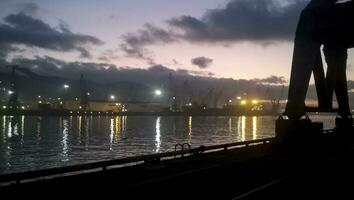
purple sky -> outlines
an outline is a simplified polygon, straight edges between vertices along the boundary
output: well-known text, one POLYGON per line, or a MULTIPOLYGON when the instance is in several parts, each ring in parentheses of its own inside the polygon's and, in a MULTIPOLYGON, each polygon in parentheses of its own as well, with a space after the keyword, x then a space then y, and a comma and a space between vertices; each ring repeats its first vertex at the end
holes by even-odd
MULTIPOLYGON (((100 1, 88 0, 63 0, 57 1, 39 0, 35 1, 7 0, 0 0, 0 18, 4 19, 11 14, 23 13, 27 16, 45 23, 55 30, 59 30, 59 35, 63 33, 62 27, 69 30, 75 44, 39 44, 35 41, 27 42, 11 40, 16 42, 4 44, 20 49, 20 51, 10 51, 5 55, 8 61, 14 58, 33 58, 37 56, 43 57, 47 56, 68 62, 84 62, 113 64, 118 67, 127 66, 134 68, 147 68, 155 64, 159 64, 175 70, 182 69, 209 73, 216 77, 241 79, 265 78, 272 75, 284 76, 287 81, 290 75, 292 52, 292 36, 300 10, 307 0, 180 0, 176 1, 156 0, 104 0, 100 1), (79 36, 93 36, 97 41, 92 38, 85 38, 79 36), (88 52, 91 56, 82 56, 88 52), (86 53, 80 48, 86 48, 86 53)), ((354 62, 354 54, 350 50, 348 73, 348 79, 354 80, 353 66, 354 62)), ((2 24, 9 24, 9 21, 3 20, 2 24)), ((0 38, 0 46, 5 39, 0 38)))

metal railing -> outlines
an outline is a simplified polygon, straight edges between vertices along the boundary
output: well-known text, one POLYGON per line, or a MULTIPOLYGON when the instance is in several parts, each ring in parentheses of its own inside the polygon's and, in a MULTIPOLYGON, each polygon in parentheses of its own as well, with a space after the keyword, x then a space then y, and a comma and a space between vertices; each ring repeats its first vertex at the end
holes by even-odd
POLYGON ((67 175, 71 173, 84 173, 90 170, 105 171, 110 167, 114 168, 119 167, 141 163, 150 163, 154 161, 173 159, 177 157, 189 156, 198 155, 205 153, 226 150, 233 148, 239 148, 246 147, 263 144, 267 144, 271 142, 274 138, 270 138, 266 139, 262 139, 239 142, 233 143, 216 145, 212 146, 201 146, 197 148, 186 149, 178 150, 170 152, 147 155, 117 159, 77 165, 54 168, 32 171, 0 175, 0 186, 6 183, 14 183, 19 184, 23 181, 29 181, 47 177, 56 176, 60 176, 67 175))

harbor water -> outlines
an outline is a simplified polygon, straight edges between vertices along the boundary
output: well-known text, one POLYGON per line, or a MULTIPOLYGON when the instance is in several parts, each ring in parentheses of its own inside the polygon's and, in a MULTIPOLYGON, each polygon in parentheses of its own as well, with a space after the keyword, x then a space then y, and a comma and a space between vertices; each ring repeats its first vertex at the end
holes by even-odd
MULTIPOLYGON (((194 148, 204 145, 212 145, 228 143, 265 138, 274 137, 276 116, 207 117, 157 116, 87 116, 59 117, 13 116, 0 116, 0 174, 4 174, 64 166, 134 156, 173 151, 176 143, 188 143, 194 148)), ((327 116, 315 115, 310 117, 315 121, 323 121, 325 129, 334 128, 334 116, 327 116)))

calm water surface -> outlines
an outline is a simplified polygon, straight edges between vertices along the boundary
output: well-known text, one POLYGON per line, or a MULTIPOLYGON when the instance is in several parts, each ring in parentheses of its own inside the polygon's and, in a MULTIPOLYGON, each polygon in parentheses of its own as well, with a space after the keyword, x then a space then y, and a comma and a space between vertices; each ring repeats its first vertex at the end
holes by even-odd
MULTIPOLYGON (((262 117, 166 117, 148 116, 140 117, 136 116, 120 117, 34 117, 22 116, 16 117, 0 116, 0 174, 4 174, 25 171, 77 164, 124 157, 170 151, 174 151, 174 144, 188 142, 193 148, 202 145, 212 145, 265 138, 274 137, 275 117, 268 116, 262 117)), ((325 128, 334 128, 334 116, 312 116, 310 119, 324 121, 325 128)))

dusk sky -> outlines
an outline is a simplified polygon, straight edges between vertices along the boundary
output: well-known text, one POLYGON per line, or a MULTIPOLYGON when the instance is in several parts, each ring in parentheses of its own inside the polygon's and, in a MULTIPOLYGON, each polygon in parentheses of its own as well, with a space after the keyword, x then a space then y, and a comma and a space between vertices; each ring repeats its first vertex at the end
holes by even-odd
MULTIPOLYGON (((104 0, 100 1, 90 0, 77 0, 73 1, 65 0, 56 1, 40 0, 35 1, 7 0, 0 0, 0 48, 0 58, 6 59, 9 63, 13 59, 27 59, 52 58, 66 62, 98 63, 101 67, 105 64, 116 67, 142 68, 146 69, 154 65, 161 65, 174 70, 186 70, 192 74, 210 76, 217 78, 251 79, 258 78, 266 78, 272 76, 283 76, 285 80, 289 80, 291 64, 294 32, 301 9, 309 2, 305 0, 182 0, 175 1, 157 0, 104 0)), ((354 74, 352 67, 354 63, 353 52, 349 52, 348 79, 353 80, 354 74)))

